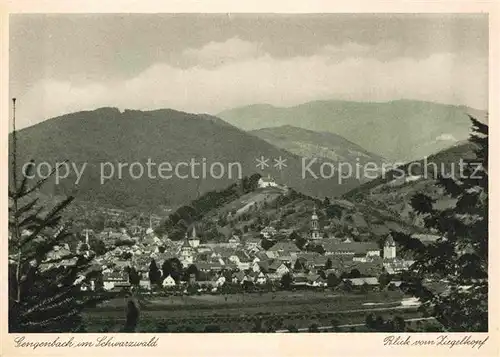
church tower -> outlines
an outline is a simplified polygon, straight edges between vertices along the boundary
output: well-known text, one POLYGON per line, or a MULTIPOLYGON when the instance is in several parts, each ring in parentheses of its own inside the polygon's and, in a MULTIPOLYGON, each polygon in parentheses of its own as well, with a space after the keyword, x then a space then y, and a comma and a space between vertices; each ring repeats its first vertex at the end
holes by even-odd
POLYGON ((80 243, 77 248, 77 253, 80 254, 84 255, 85 257, 89 257, 92 253, 91 248, 90 250, 89 234, 89 230, 87 229, 85 229, 85 241, 80 243))
POLYGON ((391 260, 396 258, 396 246, 393 237, 390 235, 389 235, 386 240, 384 246, 384 251, 383 258, 386 259, 391 259, 391 260))
POLYGON ((184 240, 180 250, 180 260, 184 267, 186 267, 192 264, 193 264, 194 258, 194 248, 191 246, 189 236, 188 238, 188 233, 186 232, 184 240))
POLYGON ((149 218, 149 226, 147 230, 146 231, 146 235, 150 235, 154 233, 154 231, 152 227, 152 218, 150 213, 149 218))
POLYGON ((191 247, 196 248, 199 246, 200 242, 199 238, 198 237, 196 232, 196 228, 194 224, 191 232, 191 236, 189 239, 189 243, 191 247))
POLYGON ((314 206, 313 213, 311 217, 311 239, 314 240, 320 239, 322 238, 319 230, 319 224, 318 217, 316 211, 316 206, 314 206))

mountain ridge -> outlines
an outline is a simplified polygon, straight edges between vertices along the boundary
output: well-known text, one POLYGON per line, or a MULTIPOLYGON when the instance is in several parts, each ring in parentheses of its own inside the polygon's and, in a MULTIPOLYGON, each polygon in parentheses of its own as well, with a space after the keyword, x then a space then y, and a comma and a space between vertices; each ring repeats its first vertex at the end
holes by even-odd
MULTIPOLYGON (((289 125, 267 128, 249 131, 249 133, 267 141, 273 145, 305 158, 311 158, 333 162, 339 166, 348 163, 353 167, 358 164, 363 167, 367 164, 373 165, 374 164, 382 171, 382 166, 387 160, 378 155, 370 152, 359 145, 350 141, 339 135, 327 132, 318 132, 289 125)), ((362 183, 367 179, 361 178, 362 183)))
MULTIPOLYGON (((362 146, 369 151, 393 161, 404 162, 416 160, 452 146, 454 142, 467 139, 470 131, 469 117, 464 107, 438 103, 409 100, 399 100, 387 102, 362 102, 331 100, 322 100, 309 102, 290 107, 278 107, 261 104, 241 107, 221 112, 217 116, 233 125, 247 131, 260 129, 271 126, 276 127, 288 124, 313 131, 334 133, 362 146)), ((484 121, 487 114, 477 111, 475 115, 481 114, 484 121)))
MULTIPOLYGON (((47 186, 50 194, 73 194, 84 200, 112 203, 119 207, 139 205, 152 206, 162 205, 169 206, 193 200, 200 192, 221 189, 238 179, 224 176, 220 180, 209 176, 205 179, 196 178, 165 180, 134 179, 125 175, 121 178, 113 177, 100 185, 102 163, 109 163, 116 168, 119 163, 138 163, 144 166, 145 162, 150 159, 155 163, 161 163, 165 160, 174 164, 194 159, 199 161, 205 158, 208 164, 219 162, 225 165, 233 162, 241 164, 242 176, 249 176, 254 173, 271 174, 277 181, 312 195, 325 196, 339 195, 360 184, 354 179, 342 186, 325 180, 316 183, 313 179, 302 180, 301 175, 301 157, 272 145, 264 140, 243 131, 217 117, 206 114, 194 114, 167 109, 149 111, 129 110, 121 111, 117 108, 105 107, 94 110, 72 113, 50 119, 17 132, 18 144, 18 162, 25 163, 34 158, 38 163, 45 162, 52 164, 66 160, 81 166, 86 162, 87 168, 81 182, 76 186, 74 172, 60 185, 51 184, 47 186), (288 159, 286 170, 280 171, 271 165, 280 156, 288 159), (270 160, 264 171, 256 168, 256 159, 263 156, 270 160)), ((12 133, 8 147, 12 149, 12 133)))

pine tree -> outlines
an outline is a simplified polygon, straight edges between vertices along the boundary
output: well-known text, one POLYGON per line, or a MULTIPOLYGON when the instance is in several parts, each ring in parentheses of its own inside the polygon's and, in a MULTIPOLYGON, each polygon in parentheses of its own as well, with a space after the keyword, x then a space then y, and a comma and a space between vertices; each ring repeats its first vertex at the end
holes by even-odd
POLYGON ((396 241, 413 252, 415 262, 405 275, 403 288, 419 298, 424 309, 433 316, 450 332, 477 331, 488 331, 488 325, 488 126, 471 117, 473 131, 469 140, 476 145, 475 159, 464 160, 461 177, 445 177, 440 174, 436 183, 443 188, 446 195, 456 199, 456 203, 452 208, 440 209, 434 207, 434 199, 424 194, 418 194, 413 197, 411 202, 414 209, 423 219, 426 227, 439 233, 440 239, 426 246, 418 240, 402 234, 396 235, 396 241), (424 285, 423 278, 429 278, 435 281, 447 281, 448 291, 438 292, 424 285))
POLYGON ((128 275, 130 284, 134 286, 139 286, 141 278, 139 272, 133 267, 127 267, 125 270, 128 275))
POLYGON ((139 309, 138 305, 139 305, 138 301, 132 296, 128 299, 127 305, 126 320, 125 325, 122 330, 122 332, 130 333, 136 331, 137 326, 139 318, 139 309))
POLYGON ((293 281, 293 278, 291 274, 289 273, 285 273, 281 278, 280 284, 281 282, 281 287, 286 290, 289 290, 293 281))
POLYGON ((32 183, 31 175, 34 164, 29 165, 21 180, 18 180, 17 145, 17 136, 15 124, 15 99, 13 99, 13 123, 11 161, 11 181, 9 189, 9 326, 9 332, 84 332, 84 327, 81 311, 106 298, 94 292, 90 294, 82 290, 82 286, 88 284, 99 273, 90 269, 93 257, 87 254, 72 253, 61 256, 56 255, 54 248, 65 241, 70 235, 65 224, 61 222, 61 213, 72 202, 73 197, 66 198, 49 210, 39 203, 39 198, 34 196, 52 174, 46 178, 32 183))
POLYGON ((152 260, 149 267, 149 271, 148 275, 150 280, 151 286, 152 287, 156 285, 161 285, 162 279, 162 274, 157 265, 155 260, 153 258, 152 260))

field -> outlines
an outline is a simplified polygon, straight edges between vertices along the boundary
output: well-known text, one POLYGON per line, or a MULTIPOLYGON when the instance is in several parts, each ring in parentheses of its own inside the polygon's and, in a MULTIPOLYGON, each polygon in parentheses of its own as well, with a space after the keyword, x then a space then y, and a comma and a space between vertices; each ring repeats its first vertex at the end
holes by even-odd
POLYGON ((260 205, 267 201, 271 201, 282 195, 283 195, 283 191, 279 189, 270 187, 271 188, 257 189, 253 192, 246 194, 239 198, 227 204, 219 210, 228 213, 232 211, 236 211, 236 214, 241 214, 248 211, 248 210, 253 204, 260 205))
MULTIPOLYGON (((137 332, 201 332, 207 329, 216 328, 223 332, 248 332, 254 330, 274 330, 287 329, 290 325, 299 328, 306 328, 315 323, 319 326, 363 324, 367 315, 372 312, 385 318, 401 316, 406 319, 422 317, 415 307, 403 307, 400 301, 406 297, 398 291, 370 292, 366 294, 360 294, 331 291, 318 292, 312 291, 299 291, 295 292, 255 293, 224 295, 177 296, 166 297, 144 296, 140 299, 141 309, 137 332)), ((125 319, 125 298, 117 298, 86 312, 87 328, 89 332, 117 331, 123 326, 125 319)))

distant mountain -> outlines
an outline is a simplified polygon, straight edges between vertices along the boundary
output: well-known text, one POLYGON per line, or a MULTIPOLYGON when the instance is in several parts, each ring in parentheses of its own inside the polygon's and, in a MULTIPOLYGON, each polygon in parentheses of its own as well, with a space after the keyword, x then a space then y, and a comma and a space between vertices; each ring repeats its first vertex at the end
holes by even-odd
POLYGON ((385 159, 373 153, 369 152, 360 146, 346 139, 339 135, 327 132, 317 132, 288 125, 277 127, 273 127, 250 131, 250 133, 278 147, 300 156, 308 158, 322 158, 329 161, 340 162, 348 162, 354 165, 357 162, 364 164, 368 162, 373 162, 379 164, 385 161, 385 159))
POLYGON ((468 138, 470 123, 467 112, 477 116, 479 120, 485 120, 485 113, 465 107, 410 100, 400 100, 382 103, 356 102, 330 100, 332 101, 315 101, 288 108, 280 108, 265 104, 248 106, 220 112, 217 116, 230 123, 245 130, 251 130, 288 125, 316 131, 334 133, 365 148, 371 152, 393 161, 406 162, 428 156, 468 138))
MULTIPOLYGON (((370 241, 383 244, 388 234, 394 231, 410 234, 416 233, 429 237, 430 232, 423 224, 422 218, 413 211, 410 204, 411 198, 418 193, 423 193, 434 198, 436 207, 444 208, 454 204, 454 199, 444 195, 442 188, 437 186, 435 178, 437 174, 452 174, 451 167, 458 164, 460 159, 475 159, 475 145, 470 142, 463 142, 429 157, 427 161, 421 160, 408 163, 399 167, 400 171, 392 170, 386 172, 384 176, 361 185, 340 197, 321 200, 292 190, 284 192, 275 188, 259 188, 240 192, 231 187, 219 193, 220 199, 208 198, 214 194, 202 196, 199 200, 190 203, 190 207, 203 207, 194 210, 182 207, 172 214, 164 225, 170 236, 180 240, 184 236, 186 224, 198 223, 203 239, 226 239, 228 235, 236 232, 245 238, 258 237, 261 228, 268 225, 279 228, 285 228, 286 233, 282 232, 275 239, 287 239, 289 234, 294 231, 305 235, 310 232, 312 214, 314 209, 319 217, 320 229, 324 237, 347 238, 357 241, 370 241), (424 176, 424 165, 428 165, 428 177, 424 176)), ((291 131, 295 128, 284 128, 291 131)))
MULTIPOLYGON (((83 164, 87 164, 80 183, 75 185, 76 174, 72 173, 58 184, 52 181, 45 187, 46 193, 53 195, 72 193, 76 195, 77 199, 120 207, 170 207, 188 202, 204 192, 224 188, 238 179, 240 163, 242 176, 249 176, 254 173, 270 174, 279 182, 311 195, 325 197, 344 193, 360 184, 355 180, 346 180, 340 185, 334 180, 318 180, 308 177, 302 178, 302 158, 243 131, 213 116, 192 114, 167 109, 150 111, 126 110, 122 112, 115 108, 103 108, 92 111, 78 112, 51 119, 18 132, 18 161, 20 165, 33 158, 38 163, 45 162, 51 165, 65 160, 81 169, 83 164), (163 176, 174 174, 176 165, 192 161, 198 162, 194 176, 186 164, 179 165, 179 172, 183 177, 162 178, 158 173, 159 165, 165 161, 163 176), (280 157, 287 159, 286 168, 280 171, 272 165, 280 157), (257 161, 262 155, 266 160, 267 166, 263 171, 256 167, 257 161), (115 174, 101 184, 101 170, 109 174, 112 166, 115 174), (148 174, 148 159, 154 164, 148 174), (224 172, 221 178, 212 177, 221 174, 221 166, 224 172), (141 178, 135 178, 141 173, 141 167, 144 172, 141 178), (122 173, 120 178, 119 167, 122 163, 122 173), (213 164, 214 175, 209 174, 213 164), (206 177, 196 178, 203 175, 206 171, 206 177), (206 170, 202 170, 204 161, 206 170)), ((42 174, 48 170, 42 167, 42 174)))
POLYGON ((452 206, 457 200, 443 194, 443 188, 436 185, 436 176, 441 175, 456 177, 459 173, 459 160, 474 160, 476 147, 473 143, 466 141, 432 155, 425 160, 419 160, 400 166, 398 171, 393 170, 386 172, 384 176, 359 186, 343 195, 344 199, 354 203, 358 206, 362 205, 371 207, 388 215, 392 215, 414 226, 423 226, 422 218, 415 214, 410 203, 412 197, 418 193, 423 193, 436 200, 435 207, 444 208, 452 206), (427 165, 427 171, 424 170, 427 165))

